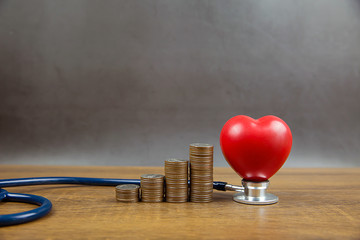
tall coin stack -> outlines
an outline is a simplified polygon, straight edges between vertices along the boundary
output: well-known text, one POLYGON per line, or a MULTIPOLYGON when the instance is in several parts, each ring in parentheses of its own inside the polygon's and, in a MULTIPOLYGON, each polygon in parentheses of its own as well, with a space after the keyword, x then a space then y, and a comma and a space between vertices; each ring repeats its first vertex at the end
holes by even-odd
POLYGON ((166 201, 174 203, 187 202, 188 198, 188 161, 181 159, 169 159, 165 161, 165 171, 166 193, 166 201))
POLYGON ((116 192, 116 197, 117 201, 124 202, 138 202, 139 200, 139 186, 134 184, 123 184, 125 185, 120 185, 116 186, 115 190, 116 192))
POLYGON ((201 143, 194 143, 190 145, 189 151, 190 167, 190 180, 191 184, 190 193, 190 202, 212 202, 213 184, 213 145, 201 143))
POLYGON ((141 195, 143 203, 144 202, 161 202, 163 201, 164 193, 164 175, 156 174, 145 174, 141 176, 141 189, 142 195, 141 195))

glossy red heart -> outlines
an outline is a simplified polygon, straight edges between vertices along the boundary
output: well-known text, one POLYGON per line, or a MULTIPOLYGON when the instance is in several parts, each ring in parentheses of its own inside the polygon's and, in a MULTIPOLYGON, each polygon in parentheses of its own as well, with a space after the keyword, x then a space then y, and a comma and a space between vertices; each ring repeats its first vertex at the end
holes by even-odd
POLYGON ((278 117, 272 116, 266 116, 256 120, 248 116, 240 115, 234 117, 227 121, 222 129, 220 136, 220 143, 224 157, 233 169, 242 177, 246 180, 259 182, 267 180, 277 172, 285 162, 291 150, 292 142, 292 135, 290 129, 286 123, 278 117))

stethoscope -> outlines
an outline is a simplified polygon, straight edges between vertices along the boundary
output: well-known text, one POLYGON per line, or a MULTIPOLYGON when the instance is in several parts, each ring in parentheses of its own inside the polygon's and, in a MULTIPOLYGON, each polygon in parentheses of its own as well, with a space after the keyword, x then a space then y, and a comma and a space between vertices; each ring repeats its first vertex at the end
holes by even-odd
MULTIPOLYGON (((244 173, 245 167, 248 162, 242 158, 238 159, 237 155, 252 156, 253 156, 249 171, 251 176, 259 175, 257 179, 252 179, 253 181, 242 179, 242 186, 232 185, 226 182, 216 181, 213 182, 213 189, 224 191, 236 191, 233 197, 233 201, 241 203, 256 205, 264 205, 273 204, 278 202, 278 197, 266 191, 269 185, 269 181, 264 179, 268 179, 282 166, 290 152, 292 141, 292 136, 289 127, 280 119, 274 116, 266 116, 258 120, 245 116, 241 115, 232 118, 226 123, 221 132, 220 141, 222 147, 230 147, 222 150, 227 161, 234 164, 232 166, 240 176, 249 175, 244 173), (271 171, 264 171, 262 164, 265 164, 271 171), (270 164, 266 162, 269 154, 272 156, 270 164), (262 171, 254 171, 254 166, 260 167, 262 171), (259 141, 263 145, 258 145, 259 141), (245 155, 241 151, 245 151, 245 155)), ((98 178, 64 177, 42 177, 38 178, 29 178, 7 179, 0 180, 0 201, 29 203, 40 206, 32 210, 14 214, 0 215, 0 226, 7 226, 29 222, 40 218, 48 214, 51 210, 52 204, 48 199, 36 195, 16 193, 11 193, 1 188, 7 187, 54 184, 75 184, 105 186, 115 186, 123 184, 133 184, 140 185, 140 179, 120 179, 98 178)))
MULTIPOLYGON (((34 204, 40 206, 32 210, 13 214, 0 215, 0 226, 7 226, 25 223, 36 220, 48 214, 52 208, 52 203, 47 198, 40 196, 29 194, 15 193, 11 193, 1 188, 8 187, 39 185, 66 184, 92 185, 94 186, 115 186, 123 184, 133 184, 140 185, 140 179, 121 179, 99 178, 68 177, 67 177, 40 177, 36 178, 28 178, 6 179, 0 180, 0 202, 16 202, 34 204)), ((239 193, 245 193, 246 188, 240 186, 228 184, 227 182, 215 181, 213 183, 213 189, 224 191, 236 191, 239 193)), ((255 205, 260 203, 251 203, 255 205)), ((263 198, 259 200, 264 200, 263 198)))

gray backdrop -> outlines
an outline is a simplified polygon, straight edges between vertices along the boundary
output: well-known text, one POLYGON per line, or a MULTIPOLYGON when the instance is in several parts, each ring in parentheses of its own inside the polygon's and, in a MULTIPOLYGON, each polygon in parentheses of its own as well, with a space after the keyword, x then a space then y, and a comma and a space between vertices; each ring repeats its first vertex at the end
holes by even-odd
POLYGON ((293 1, 289 0, 203 1, 196 0, 166 1, 155 0, 143 1, 126 0, 114 1, 33 0, 29 1, 0 0, 0 163, 13 164, 98 165, 150 165, 161 166, 167 157, 187 157, 187 145, 193 142, 206 142, 215 144, 215 166, 228 166, 220 151, 218 137, 223 124, 234 115, 244 114, 257 118, 270 114, 283 118, 291 128, 294 138, 292 152, 285 166, 290 167, 317 167, 360 166, 360 106, 360 1, 348 0, 313 0, 293 1))

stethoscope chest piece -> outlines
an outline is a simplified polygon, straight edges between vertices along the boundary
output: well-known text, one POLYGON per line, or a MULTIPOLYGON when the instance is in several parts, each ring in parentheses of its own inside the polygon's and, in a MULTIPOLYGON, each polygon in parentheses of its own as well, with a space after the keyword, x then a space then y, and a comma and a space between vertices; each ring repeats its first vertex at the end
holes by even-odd
POLYGON ((245 180, 242 180, 243 190, 237 191, 236 192, 233 197, 233 200, 240 203, 255 205, 264 205, 273 204, 278 202, 278 197, 266 191, 269 185, 269 181, 257 182, 253 182, 245 180))

